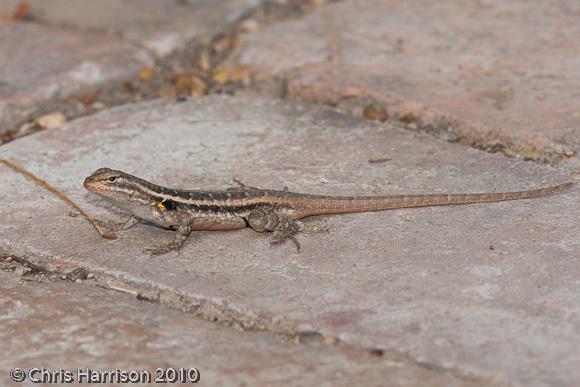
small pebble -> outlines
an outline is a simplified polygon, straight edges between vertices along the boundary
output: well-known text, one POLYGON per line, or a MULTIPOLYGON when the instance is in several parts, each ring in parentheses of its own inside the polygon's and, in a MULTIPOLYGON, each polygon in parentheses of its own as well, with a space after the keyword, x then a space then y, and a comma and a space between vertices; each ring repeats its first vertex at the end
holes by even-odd
POLYGON ((105 108, 107 106, 104 103, 100 102, 95 102, 91 104, 91 107, 96 110, 101 110, 105 108))

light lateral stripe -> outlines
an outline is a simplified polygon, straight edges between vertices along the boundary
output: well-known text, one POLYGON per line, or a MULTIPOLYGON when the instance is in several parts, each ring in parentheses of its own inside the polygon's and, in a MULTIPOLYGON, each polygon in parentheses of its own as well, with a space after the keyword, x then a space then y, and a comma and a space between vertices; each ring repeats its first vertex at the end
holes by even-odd
POLYGON ((287 197, 268 196, 249 198, 244 198, 234 199, 230 198, 226 200, 215 199, 211 200, 187 199, 180 196, 174 196, 150 189, 138 183, 137 186, 148 195, 158 197, 163 200, 171 200, 178 203, 203 206, 205 205, 240 206, 263 203, 268 204, 273 202, 281 204, 287 204, 287 200, 291 197, 285 196, 287 197), (224 203, 222 204, 215 204, 217 203, 224 203))
MULTIPOLYGON (((199 206, 206 206, 237 207, 260 204, 271 204, 294 205, 308 209, 317 210, 318 214, 331 213, 336 210, 341 209, 337 212, 349 212, 372 211, 403 207, 434 206, 448 204, 467 204, 510 200, 540 196, 560 191, 569 188, 574 183, 565 183, 563 184, 530 190, 493 193, 479 193, 467 194, 463 193, 453 194, 430 194, 350 197, 338 197, 319 195, 308 195, 285 193, 280 196, 267 194, 251 198, 221 199, 208 200, 192 199, 187 199, 180 196, 174 196, 156 191, 137 183, 142 190, 152 196, 156 196, 164 200, 171 200, 178 203, 199 206)), ((161 186, 151 185, 162 190, 161 186)), ((200 191, 201 195, 205 191, 200 191)))

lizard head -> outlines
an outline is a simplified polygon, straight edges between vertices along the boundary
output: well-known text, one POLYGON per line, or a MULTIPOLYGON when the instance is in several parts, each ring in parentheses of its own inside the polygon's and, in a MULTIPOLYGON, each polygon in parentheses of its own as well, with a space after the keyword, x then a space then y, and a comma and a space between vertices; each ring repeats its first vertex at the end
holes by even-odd
POLYGON ((129 199, 135 196, 142 196, 137 194, 142 192, 145 186, 150 184, 136 177, 118 170, 114 170, 107 168, 99 168, 84 180, 84 187, 90 191, 112 200, 116 201, 129 199))
POLYGON ((145 219, 157 224, 165 224, 164 216, 174 208, 175 204, 172 200, 167 200, 167 193, 171 191, 124 172, 107 168, 99 168, 84 180, 84 187, 88 190, 101 196, 111 201, 117 206, 130 212, 135 216, 141 219, 145 219))
POLYGON ((100 194, 105 194, 108 192, 115 191, 120 189, 123 183, 124 177, 124 173, 120 171, 112 170, 108 168, 99 168, 92 174, 86 178, 83 185, 88 190, 95 193, 100 194))

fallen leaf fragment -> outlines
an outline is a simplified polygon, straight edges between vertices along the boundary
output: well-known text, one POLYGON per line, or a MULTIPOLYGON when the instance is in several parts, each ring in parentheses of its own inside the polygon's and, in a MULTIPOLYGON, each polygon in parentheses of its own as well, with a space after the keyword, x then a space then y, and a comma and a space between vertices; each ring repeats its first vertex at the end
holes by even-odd
POLYGON ((28 134, 33 131, 36 126, 36 123, 34 122, 27 122, 22 125, 21 126, 18 131, 16 137, 24 136, 24 135, 28 134))
POLYGON ((26 2, 20 2, 17 6, 14 11, 10 13, 6 12, 0 12, 0 21, 20 21, 26 19, 30 17, 30 5, 26 2))
POLYGON ((143 68, 138 72, 138 76, 141 81, 145 81, 150 79, 152 77, 153 73, 153 69, 148 67, 149 68, 143 68))
POLYGON ((327 345, 333 345, 337 344, 338 340, 334 337, 330 336, 324 336, 323 342, 327 345))
POLYGON ((211 65, 209 55, 207 51, 202 51, 204 52, 201 52, 196 60, 197 65, 201 70, 206 72, 210 70, 211 65))
POLYGON ((89 106, 94 100, 97 95, 101 92, 101 88, 96 88, 96 89, 90 92, 80 96, 78 99, 85 106, 89 106))
POLYGON ((34 121, 39 126, 44 129, 55 129, 63 125, 67 120, 65 115, 61 112, 54 112, 49 114, 41 116, 34 121))
POLYGON ((207 86, 204 80, 196 76, 192 76, 191 83, 191 96, 193 97, 197 97, 205 95, 207 92, 207 86))
POLYGON ((223 85, 229 82, 240 82, 246 85, 250 83, 250 73, 249 69, 243 66, 233 66, 225 68, 219 68, 213 71, 212 76, 212 80, 218 84, 223 85))
POLYGON ((20 2, 17 6, 12 16, 12 19, 17 21, 27 19, 30 15, 30 5, 26 2, 20 2))
POLYGON ((376 107, 375 105, 371 104, 364 108, 362 113, 364 118, 372 120, 374 120, 382 122, 386 122, 389 118, 389 116, 386 110, 380 107, 376 107))
POLYGON ((90 107, 95 110, 101 110, 105 108, 107 106, 102 102, 98 101, 91 103, 90 107))
POLYGON ((518 152, 518 154, 525 160, 541 160, 545 158, 546 157, 545 153, 540 150, 530 149, 523 149, 518 152))
POLYGON ((236 36, 228 36, 221 38, 214 42, 212 47, 213 47, 214 52, 218 53, 219 54, 231 49, 236 46, 238 40, 236 36))
POLYGON ((257 30, 260 26, 258 21, 255 19, 247 19, 242 22, 239 27, 242 31, 247 32, 251 32, 257 30))
POLYGON ((234 66, 226 69, 229 73, 230 82, 231 81, 236 82, 240 82, 244 84, 249 84, 250 80, 250 69, 244 66, 234 66))
POLYGON ((223 69, 218 69, 212 72, 212 80, 218 84, 223 85, 229 81, 229 76, 227 72, 223 69))
POLYGON ((176 95, 184 96, 185 95, 190 95, 194 97, 198 97, 207 94, 208 87, 206 81, 202 78, 194 73, 186 72, 182 73, 177 73, 172 76, 172 83, 174 86, 176 95))
POLYGON ((414 122, 417 121, 418 118, 411 112, 407 112, 400 116, 400 121, 405 124, 409 124, 414 122))

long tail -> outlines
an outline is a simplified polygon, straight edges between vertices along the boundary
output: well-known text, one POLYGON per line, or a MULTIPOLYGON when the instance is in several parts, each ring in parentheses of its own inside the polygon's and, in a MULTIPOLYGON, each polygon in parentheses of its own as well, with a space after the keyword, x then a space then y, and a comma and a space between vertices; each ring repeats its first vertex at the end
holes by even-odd
POLYGON ((457 205, 514 200, 537 197, 555 193, 570 188, 574 183, 569 182, 561 184, 532 190, 498 193, 451 194, 402 195, 386 196, 351 197, 312 196, 301 198, 296 204, 298 209, 296 218, 301 218, 316 215, 378 211, 401 208, 432 206, 457 205))

